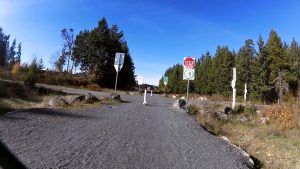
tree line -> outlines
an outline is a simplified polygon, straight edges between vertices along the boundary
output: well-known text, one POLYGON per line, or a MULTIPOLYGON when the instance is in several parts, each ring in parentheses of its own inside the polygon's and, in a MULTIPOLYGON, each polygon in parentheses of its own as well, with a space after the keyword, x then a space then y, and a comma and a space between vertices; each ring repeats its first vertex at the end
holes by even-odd
POLYGON ((3 30, 1 26, 0 29, 0 68, 5 68, 10 70, 13 66, 14 65, 18 63, 20 66, 21 58, 21 43, 17 43, 16 39, 13 40, 11 44, 10 43, 10 35, 6 35, 3 30))
MULTIPOLYGON (((244 91, 244 84, 247 84, 248 96, 253 100, 259 100, 269 102, 275 101, 285 93, 289 93, 294 96, 298 96, 298 89, 300 77, 300 47, 298 43, 294 38, 290 44, 283 42, 275 30, 271 30, 267 41, 265 42, 260 34, 256 43, 251 39, 247 39, 242 47, 236 53, 234 50, 230 50, 228 46, 218 46, 214 55, 209 52, 207 52, 197 59, 195 76, 195 81, 191 81, 190 91, 205 95, 221 95, 230 97, 232 90, 231 86, 232 74, 232 68, 236 66, 237 72, 237 82, 236 87, 238 96, 242 96, 244 91), (277 94, 281 92, 281 96, 277 94)), ((186 91, 186 81, 182 81, 183 71, 182 64, 176 64, 165 71, 164 76, 169 76, 169 81, 166 87, 166 92, 183 93, 186 91)), ((159 88, 162 92, 164 89, 163 78, 161 78, 159 82, 159 88)))
POLYGON ((123 67, 119 74, 118 84, 118 88, 122 88, 126 89, 134 87, 136 83, 135 80, 134 69, 135 69, 133 61, 131 57, 127 43, 125 39, 122 31, 120 31, 118 26, 114 24, 110 28, 105 17, 104 17, 98 22, 98 26, 91 30, 81 30, 74 40, 73 29, 63 29, 61 33, 63 41, 63 46, 62 51, 60 56, 55 63, 56 70, 60 72, 64 72, 63 71, 71 73, 79 66, 80 73, 90 80, 93 83, 97 83, 102 87, 106 87, 110 88, 114 87, 116 72, 114 68, 114 61, 116 52, 125 53, 125 58, 123 67))

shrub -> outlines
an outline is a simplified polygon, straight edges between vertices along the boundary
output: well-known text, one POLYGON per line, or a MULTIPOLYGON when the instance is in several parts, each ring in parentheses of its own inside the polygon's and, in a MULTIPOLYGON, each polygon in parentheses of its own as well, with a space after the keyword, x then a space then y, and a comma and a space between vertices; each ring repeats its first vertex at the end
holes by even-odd
POLYGON ((20 71, 20 63, 15 63, 12 67, 11 73, 15 76, 19 76, 18 75, 20 71))
POLYGON ((43 66, 42 61, 41 59, 40 63, 37 63, 37 59, 35 58, 34 58, 30 66, 27 74, 24 81, 25 86, 30 87, 28 88, 32 88, 36 85, 35 84, 40 77, 42 72, 43 66))
POLYGON ((235 107, 232 112, 234 114, 240 114, 244 112, 245 108, 245 106, 241 105, 239 105, 235 107))
POLYGON ((244 113, 247 115, 251 116, 255 116, 256 114, 256 108, 254 104, 250 104, 252 105, 247 105, 244 110, 244 113))
POLYGON ((289 129, 293 129, 293 128, 297 127, 297 124, 295 120, 295 114, 292 107, 291 106, 283 105, 272 105, 265 110, 264 115, 270 119, 276 120, 280 122, 280 128, 283 130, 289 129))
POLYGON ((93 84, 88 84, 87 87, 89 90, 100 91, 101 89, 101 88, 98 84, 92 83, 93 84))
POLYGON ((188 112, 186 112, 190 115, 194 115, 193 116, 197 114, 198 112, 198 108, 194 105, 189 105, 188 108, 188 112))

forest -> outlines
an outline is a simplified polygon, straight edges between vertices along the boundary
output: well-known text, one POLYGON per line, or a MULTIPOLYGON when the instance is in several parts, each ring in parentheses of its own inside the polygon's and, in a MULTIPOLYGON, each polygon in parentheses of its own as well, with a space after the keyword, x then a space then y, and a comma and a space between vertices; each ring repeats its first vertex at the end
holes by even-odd
POLYGON ((74 33, 74 29, 62 29, 60 33, 63 45, 58 55, 55 59, 54 65, 55 69, 53 70, 45 69, 42 59, 39 62, 35 57, 30 65, 24 63, 21 66, 21 43, 17 45, 15 40, 10 44, 9 39, 10 35, 6 35, 0 26, 0 78, 7 79, 25 81, 25 83, 32 87, 35 82, 58 85, 77 86, 98 86, 95 88, 113 88, 114 86, 116 73, 114 66, 114 61, 116 52, 125 53, 125 58, 123 67, 119 74, 118 82, 118 88, 123 89, 130 89, 136 86, 134 68, 135 70, 134 63, 130 54, 128 46, 123 33, 116 24, 109 26, 105 17, 103 17, 98 23, 97 27, 90 30, 81 30, 75 37, 74 33))
MULTIPOLYGON (((236 81, 237 96, 242 98, 244 91, 244 85, 247 84, 247 91, 249 100, 266 102, 268 103, 283 99, 285 100, 298 98, 298 89, 300 77, 300 48, 298 43, 294 38, 290 44, 283 42, 278 34, 275 30, 271 30, 267 41, 265 41, 260 34, 256 42, 251 39, 247 39, 242 47, 240 47, 238 51, 230 50, 229 46, 218 46, 214 55, 209 52, 207 52, 197 59, 195 74, 195 80, 191 81, 190 91, 202 95, 219 95, 230 98, 232 91, 231 82, 232 80, 232 68, 236 66, 237 74, 237 83, 236 81)), ((164 76, 168 76, 169 80, 168 84, 164 86, 162 77, 159 82, 159 88, 162 92, 165 88, 167 93, 182 93, 186 92, 186 86, 187 82, 183 80, 183 69, 182 64, 176 64, 165 71, 164 76)))

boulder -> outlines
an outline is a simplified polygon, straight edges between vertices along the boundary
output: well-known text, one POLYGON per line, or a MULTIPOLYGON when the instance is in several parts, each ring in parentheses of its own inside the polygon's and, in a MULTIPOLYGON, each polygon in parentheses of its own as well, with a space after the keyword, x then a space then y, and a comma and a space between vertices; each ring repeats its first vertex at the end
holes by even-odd
POLYGON ((90 93, 87 93, 89 94, 85 96, 85 103, 93 103, 97 101, 99 101, 99 99, 95 96, 90 93))
POLYGON ((225 107, 224 112, 226 114, 228 114, 232 112, 232 109, 229 107, 225 107))
POLYGON ((120 101, 121 99, 120 95, 116 93, 111 93, 110 96, 111 101, 112 100, 116 100, 120 101))
POLYGON ((54 97, 56 98, 52 98, 48 101, 48 105, 52 107, 63 106, 68 106, 68 102, 64 99, 60 97, 54 97))
POLYGON ((79 95, 75 95, 73 96, 68 96, 66 99, 66 101, 70 104, 77 104, 82 102, 85 101, 85 97, 86 96, 82 95, 77 96, 79 95))
POLYGON ((176 100, 173 104, 173 107, 177 108, 179 108, 177 109, 182 108, 186 106, 186 101, 182 99, 178 99, 180 100, 176 100))

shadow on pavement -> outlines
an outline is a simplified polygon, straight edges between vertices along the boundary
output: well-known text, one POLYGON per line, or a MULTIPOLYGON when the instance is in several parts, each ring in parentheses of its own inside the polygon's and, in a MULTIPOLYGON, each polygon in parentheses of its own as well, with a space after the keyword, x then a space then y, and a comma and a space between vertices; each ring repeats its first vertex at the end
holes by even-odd
POLYGON ((17 120, 26 120, 26 116, 19 117, 19 115, 24 114, 26 114, 25 113, 29 115, 29 114, 45 116, 59 117, 72 118, 89 119, 96 119, 99 117, 94 116, 77 114, 69 112, 66 112, 62 110, 59 111, 54 109, 40 108, 32 108, 34 109, 29 109, 8 113, 1 117, 0 120, 2 119, 17 120))

